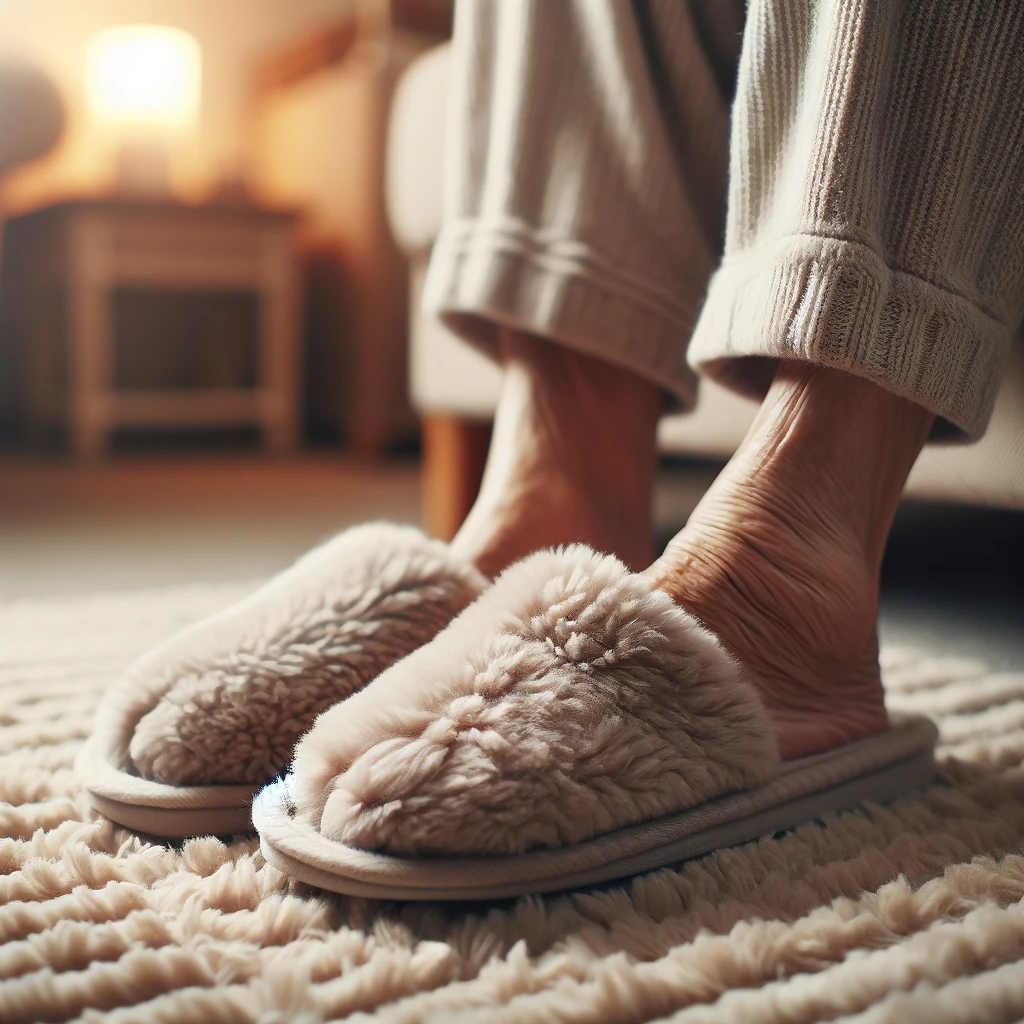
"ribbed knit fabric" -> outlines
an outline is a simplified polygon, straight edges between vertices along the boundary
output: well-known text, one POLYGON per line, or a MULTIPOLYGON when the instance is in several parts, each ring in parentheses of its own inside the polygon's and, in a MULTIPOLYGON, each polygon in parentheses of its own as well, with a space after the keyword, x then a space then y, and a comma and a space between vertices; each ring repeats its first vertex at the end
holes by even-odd
POLYGON ((742 390, 756 390, 762 382, 737 356, 797 358, 850 371, 920 403, 972 436, 982 433, 988 420, 1013 330, 1021 320, 1024 292, 1024 4, 1013 2, 902 3, 895 0, 758 0, 749 8, 733 122, 726 247, 690 348, 690 362, 742 390))
POLYGON ((692 366, 747 394, 763 392, 779 357, 845 369, 910 398, 972 437, 984 431, 1011 339, 1024 310, 1024 3, 903 3, 889 0, 753 0, 747 13, 732 120, 726 237, 718 271, 729 101, 742 5, 721 0, 630 4, 616 0, 473 0, 457 7, 446 224, 433 258, 425 302, 453 328, 488 349, 500 325, 519 327, 616 363, 660 383, 686 407, 693 400, 692 366))

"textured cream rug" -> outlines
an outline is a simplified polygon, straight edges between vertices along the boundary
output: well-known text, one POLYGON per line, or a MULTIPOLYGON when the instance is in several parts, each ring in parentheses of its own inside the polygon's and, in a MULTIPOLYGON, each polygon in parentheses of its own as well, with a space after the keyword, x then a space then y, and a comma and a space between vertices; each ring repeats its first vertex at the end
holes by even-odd
POLYGON ((239 595, 239 587, 208 587, 0 607, 0 1020, 7 1024, 68 1019, 153 1022, 316 1021, 368 1015, 386 1021, 746 1022, 835 1020, 996 1022, 1024 1017, 1024 674, 994 674, 977 664, 889 649, 884 661, 891 706, 933 714, 942 724, 941 777, 929 791, 889 807, 871 807, 603 891, 484 907, 403 906, 333 898, 297 888, 264 864, 254 841, 197 840, 179 849, 144 841, 92 818, 80 800, 71 766, 99 693, 131 658, 169 632, 239 595))

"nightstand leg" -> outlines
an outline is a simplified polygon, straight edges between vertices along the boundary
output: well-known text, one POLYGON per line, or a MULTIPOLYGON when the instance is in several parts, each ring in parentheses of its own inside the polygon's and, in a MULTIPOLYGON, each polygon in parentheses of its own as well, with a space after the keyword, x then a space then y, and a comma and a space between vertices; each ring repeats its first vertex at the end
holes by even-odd
POLYGON ((279 415, 269 420, 264 420, 263 428, 266 447, 269 452, 275 455, 289 455, 295 451, 297 440, 294 415, 290 413, 283 416, 279 415))
POLYGON ((270 452, 276 455, 293 454, 298 442, 299 411, 298 400, 301 360, 298 307, 298 273, 290 243, 287 239, 280 239, 269 251, 265 260, 260 335, 262 358, 261 369, 262 385, 268 395, 271 409, 262 419, 265 444, 270 452))
POLYGON ((75 458, 81 461, 97 461, 106 453, 106 436, 107 432, 104 427, 93 420, 80 416, 76 416, 72 423, 71 445, 75 458))
POLYGON ((112 386, 112 327, 109 312, 108 262, 109 242, 108 233, 99 226, 87 222, 79 225, 73 238, 69 319, 71 372, 70 389, 70 441, 75 457, 84 460, 97 460, 104 454, 107 429, 107 402, 112 386))

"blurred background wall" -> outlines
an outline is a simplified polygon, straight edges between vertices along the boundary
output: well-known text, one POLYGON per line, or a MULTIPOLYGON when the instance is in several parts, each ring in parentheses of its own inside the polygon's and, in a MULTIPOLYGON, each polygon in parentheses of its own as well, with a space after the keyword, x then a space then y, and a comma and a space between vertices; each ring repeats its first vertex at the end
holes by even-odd
POLYGON ((3 204, 10 210, 26 209, 58 194, 103 192, 114 184, 112 156, 94 130, 81 84, 85 81, 88 40, 100 29, 124 23, 151 23, 178 26, 196 37, 203 51, 203 92, 199 128, 180 153, 176 183, 184 197, 198 199, 215 189, 223 177, 246 177, 249 170, 253 85, 259 66, 290 43, 345 22, 354 9, 350 0, 72 0, 4 0, 0 5, 0 48, 33 57, 57 82, 68 108, 68 127, 59 146, 36 165, 11 175, 2 185, 3 204))

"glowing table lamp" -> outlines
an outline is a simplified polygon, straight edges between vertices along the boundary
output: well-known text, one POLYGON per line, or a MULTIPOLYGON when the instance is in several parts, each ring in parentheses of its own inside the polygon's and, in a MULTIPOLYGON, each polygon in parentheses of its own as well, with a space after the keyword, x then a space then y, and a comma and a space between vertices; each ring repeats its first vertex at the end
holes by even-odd
POLYGON ((171 151, 198 122, 201 80, 201 53, 197 41, 184 31, 172 27, 149 25, 125 25, 101 31, 90 40, 88 51, 87 91, 90 108, 98 121, 116 135, 118 146, 118 183, 122 191, 156 193, 168 193, 171 151))

